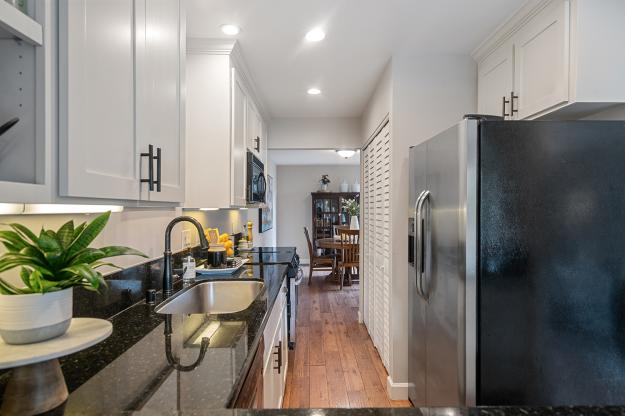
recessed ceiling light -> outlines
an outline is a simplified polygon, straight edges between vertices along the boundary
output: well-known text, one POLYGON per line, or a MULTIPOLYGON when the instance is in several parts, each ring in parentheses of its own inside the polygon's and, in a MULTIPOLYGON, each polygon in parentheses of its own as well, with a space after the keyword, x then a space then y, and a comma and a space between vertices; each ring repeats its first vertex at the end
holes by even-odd
POLYGON ((223 24, 225 25, 221 25, 221 29, 224 34, 231 36, 239 34, 241 30, 239 26, 231 24, 223 24))
POLYGON ((311 30, 307 33, 305 37, 307 41, 312 42, 317 42, 322 41, 325 37, 326 35, 324 31, 318 28, 316 28, 311 30))
POLYGON ((307 93, 310 95, 317 95, 321 94, 321 90, 317 88, 311 88, 307 90, 307 93))
POLYGON ((337 150, 338 155, 346 159, 348 159, 352 157, 356 154, 356 151, 354 150, 337 150))

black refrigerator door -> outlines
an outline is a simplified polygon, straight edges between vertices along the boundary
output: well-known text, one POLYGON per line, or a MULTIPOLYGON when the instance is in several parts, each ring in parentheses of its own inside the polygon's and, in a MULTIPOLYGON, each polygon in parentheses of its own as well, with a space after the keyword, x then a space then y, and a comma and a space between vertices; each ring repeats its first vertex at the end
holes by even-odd
POLYGON ((478 349, 478 405, 604 405, 625 403, 625 122, 517 122, 485 122, 481 124, 480 153, 480 183, 478 349))

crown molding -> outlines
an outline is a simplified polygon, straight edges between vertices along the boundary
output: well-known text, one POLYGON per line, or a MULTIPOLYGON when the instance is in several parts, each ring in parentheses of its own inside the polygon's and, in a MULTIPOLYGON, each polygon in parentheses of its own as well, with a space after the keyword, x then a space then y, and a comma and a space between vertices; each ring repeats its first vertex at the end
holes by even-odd
POLYGON ((511 38, 529 21, 538 14, 554 0, 527 0, 522 6, 500 25, 495 30, 492 34, 487 37, 478 47, 474 49, 471 55, 476 62, 480 62, 495 50, 511 38))
POLYGON ((231 40, 200 38, 187 38, 187 53, 200 54, 226 55, 230 55, 235 47, 237 41, 231 40))

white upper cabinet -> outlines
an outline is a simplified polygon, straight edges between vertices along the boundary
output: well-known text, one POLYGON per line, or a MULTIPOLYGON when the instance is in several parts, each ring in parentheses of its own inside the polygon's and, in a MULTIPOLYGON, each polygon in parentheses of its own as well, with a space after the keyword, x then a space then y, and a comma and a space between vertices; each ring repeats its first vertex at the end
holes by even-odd
POLYGON ((187 192, 184 206, 188 208, 226 208, 247 206, 246 180, 247 155, 248 149, 263 159, 263 121, 258 101, 252 93, 253 89, 235 42, 220 42, 204 39, 189 39, 187 47, 187 65, 186 170, 187 192), (260 150, 255 149, 256 137, 261 137, 259 142, 260 150))
POLYGON ((232 85, 232 127, 231 138, 232 142, 230 162, 231 166, 231 206, 246 206, 247 159, 247 150, 246 146, 247 140, 247 121, 249 107, 248 102, 250 101, 248 97, 244 86, 235 68, 231 68, 232 77, 231 81, 232 85))
MULTIPOLYGON (((181 93, 184 77, 185 49, 186 39, 182 25, 186 20, 179 0, 136 0, 141 7, 140 13, 144 13, 143 19, 145 23, 144 28, 138 28, 137 53, 137 73, 142 75, 138 77, 137 90, 137 135, 139 142, 139 149, 143 152, 149 151, 149 145, 161 150, 160 171, 160 191, 149 192, 150 201, 176 202, 184 200, 184 166, 182 162, 184 155, 184 110, 181 93)), ((158 168, 154 171, 158 175, 158 168)))
POLYGON ((621 0, 530 0, 495 33, 488 38, 473 54, 478 63, 478 107, 480 112, 494 115, 511 114, 506 118, 519 119, 549 118, 553 119, 582 117, 610 106, 625 102, 625 55, 619 52, 625 49, 625 27, 622 23, 625 12, 625 2, 621 0), (503 112, 503 97, 507 97, 506 110, 503 112))
POLYGON ((264 141, 262 138, 262 120, 252 100, 248 100, 247 107, 247 149, 251 151, 254 155, 263 161, 262 146, 264 141))
POLYGON ((136 156, 135 116, 134 15, 134 0, 65 0, 60 3, 59 17, 60 35, 60 135, 60 193, 64 196, 135 200, 139 198, 139 160, 136 156))
POLYGON ((504 117, 510 117, 510 98, 514 83, 514 49, 512 43, 510 42, 495 51, 480 63, 478 69, 478 112, 481 114, 500 115, 504 117))
POLYGON ((181 48, 184 44, 185 34, 180 22, 185 18, 181 13, 179 0, 65 0, 60 3, 59 17, 60 83, 59 189, 62 196, 133 200, 178 202, 184 200, 184 177, 182 170, 183 141, 181 117, 183 112, 181 96, 182 70, 181 48), (147 156, 151 144, 153 152, 151 162, 147 156), (141 182, 152 179, 152 183, 141 182))
POLYGON ((553 1, 542 11, 520 30, 514 41, 515 61, 515 94, 518 98, 518 106, 516 98, 513 103, 515 111, 518 110, 517 118, 523 119, 539 113, 543 110, 567 102, 569 98, 569 1, 553 1))
POLYGON ((52 186, 52 140, 53 134, 52 121, 54 104, 53 95, 54 78, 52 77, 54 60, 51 51, 56 35, 52 29, 56 14, 52 2, 46 1, 28 2, 28 14, 24 14, 8 3, 1 1, 0 6, 0 203, 29 203, 50 202, 52 186))

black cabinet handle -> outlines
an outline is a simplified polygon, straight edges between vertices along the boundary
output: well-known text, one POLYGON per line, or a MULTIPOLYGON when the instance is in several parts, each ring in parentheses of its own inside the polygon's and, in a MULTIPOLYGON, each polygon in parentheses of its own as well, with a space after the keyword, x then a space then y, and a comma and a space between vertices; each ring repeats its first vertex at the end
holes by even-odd
MULTIPOLYGON (((142 183, 148 183, 149 191, 154 191, 154 180, 153 169, 154 151, 154 147, 150 144, 148 149, 148 153, 141 153, 140 156, 148 158, 148 179, 141 178, 140 181, 142 183)), ((160 148, 159 151, 160 153, 160 148)))
POLYGON ((157 163, 157 178, 155 182, 156 184, 156 190, 157 192, 161 192, 161 186, 162 182, 161 178, 162 168, 161 169, 162 161, 162 150, 159 146, 159 148, 157 148, 157 155, 155 159, 156 159, 157 163))
POLYGON ((274 348, 278 349, 272 354, 277 355, 277 357, 276 361, 277 367, 273 367, 274 370, 278 370, 278 374, 282 373, 281 372, 282 362, 282 340, 281 342, 280 340, 278 345, 274 347, 274 348))
POLYGON ((511 115, 508 113, 506 113, 506 105, 510 103, 509 99, 508 101, 505 95, 502 98, 502 117, 506 117, 511 115))
POLYGON ((514 100, 519 98, 519 96, 514 94, 513 90, 510 95, 511 113, 512 117, 515 113, 518 113, 518 109, 515 109, 515 107, 514 100))

